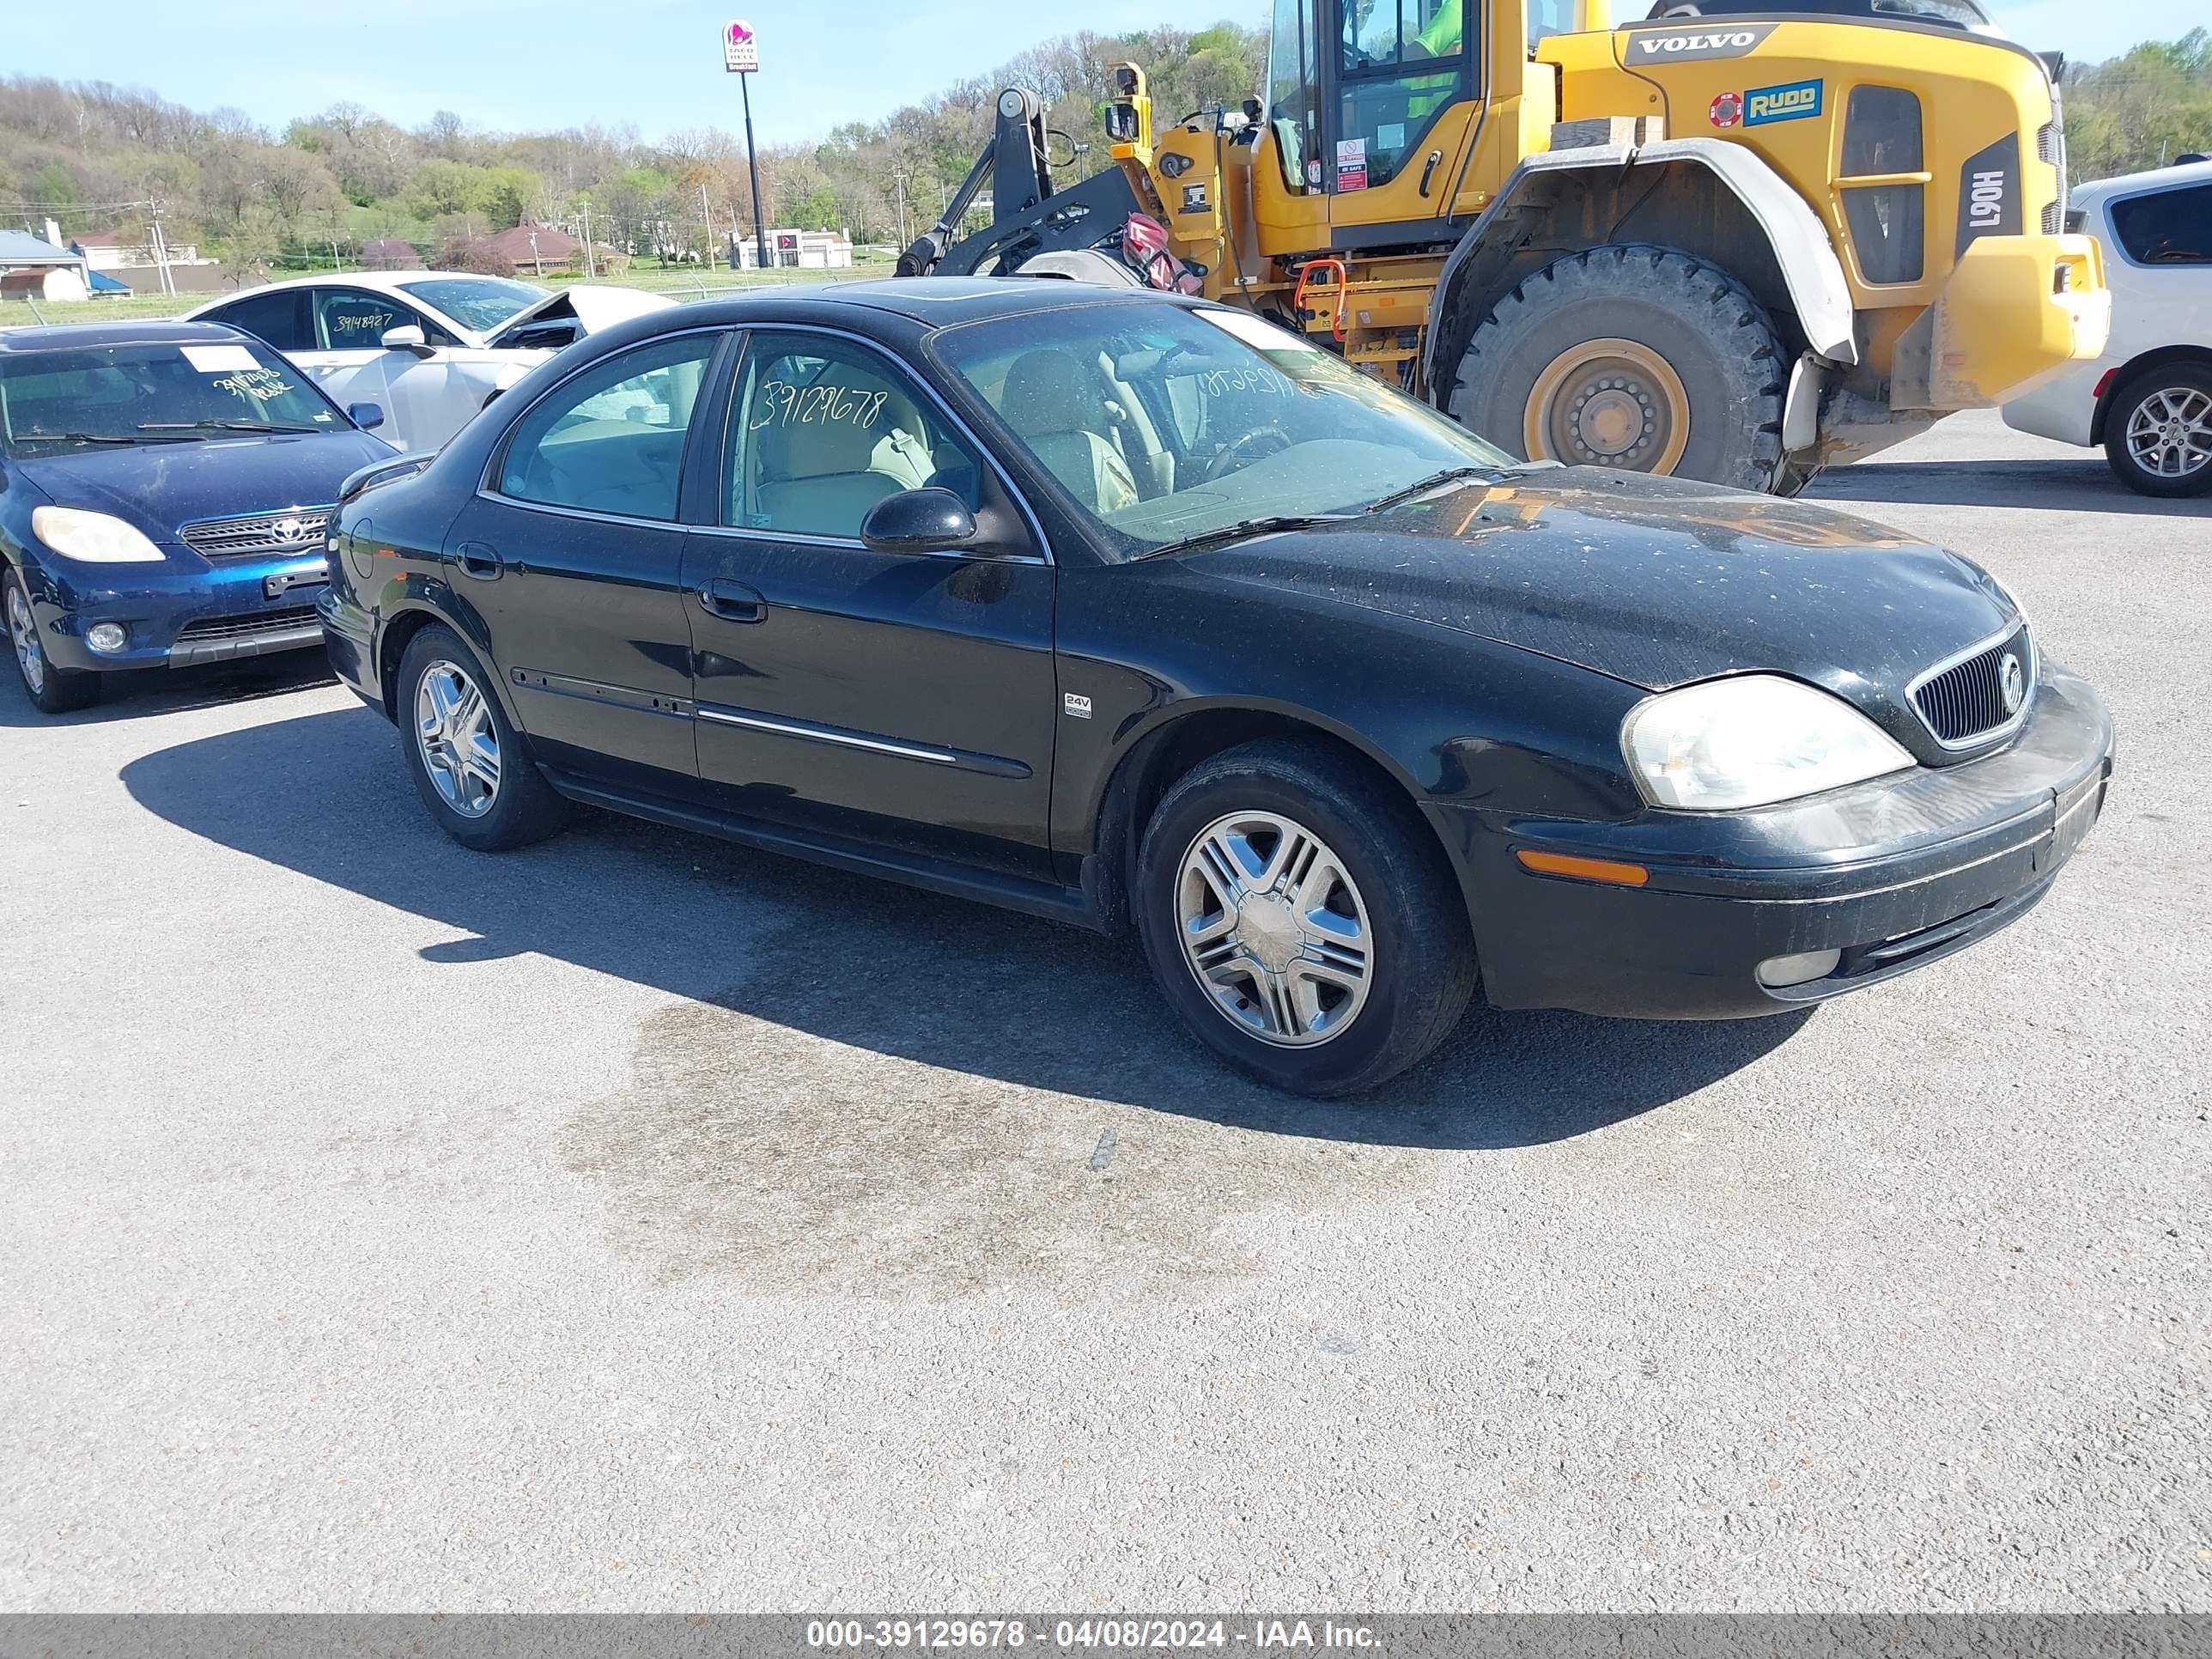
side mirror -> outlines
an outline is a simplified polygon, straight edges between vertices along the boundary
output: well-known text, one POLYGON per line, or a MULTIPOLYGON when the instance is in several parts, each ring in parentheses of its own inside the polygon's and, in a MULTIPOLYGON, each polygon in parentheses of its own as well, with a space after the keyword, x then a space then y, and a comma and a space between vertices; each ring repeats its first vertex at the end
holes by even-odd
POLYGON ((386 416, 383 408, 375 402, 355 402, 347 406, 346 414, 355 426, 363 430, 373 430, 385 424, 386 416))
POLYGON ((432 349, 428 346, 423 331, 419 325, 405 325, 386 330, 380 337, 380 344, 386 349, 407 350, 419 356, 429 356, 432 349))
POLYGON ((971 547, 980 536, 976 518, 961 498, 948 489, 932 487, 903 491, 882 499, 871 507, 862 520, 860 537, 866 546, 880 551, 914 554, 956 550, 971 547))

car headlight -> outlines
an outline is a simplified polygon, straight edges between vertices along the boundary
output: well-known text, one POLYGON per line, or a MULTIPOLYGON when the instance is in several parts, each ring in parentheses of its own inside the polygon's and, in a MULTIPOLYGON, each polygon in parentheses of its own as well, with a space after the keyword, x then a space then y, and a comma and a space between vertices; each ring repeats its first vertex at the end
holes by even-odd
POLYGON ((165 556, 138 530, 120 518, 94 512, 44 505, 33 511, 32 529, 36 538, 54 553, 77 562, 100 563, 161 562, 165 556))
POLYGON ((1640 791, 1654 805, 1690 811, 1726 811, 1789 800, 1914 766, 1911 754, 1843 700, 1797 681, 1768 674, 1707 682, 1652 697, 1631 711, 1621 729, 1624 754, 1640 791))

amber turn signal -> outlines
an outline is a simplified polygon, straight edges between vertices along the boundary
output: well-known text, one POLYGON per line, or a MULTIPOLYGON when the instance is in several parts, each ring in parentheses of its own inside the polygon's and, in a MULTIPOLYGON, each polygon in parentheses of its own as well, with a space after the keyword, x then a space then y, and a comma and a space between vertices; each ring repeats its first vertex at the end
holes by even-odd
POLYGON ((1644 866, 1634 864, 1552 854, 1526 849, 1516 849, 1515 857, 1526 868, 1533 872, 1615 884, 1642 886, 1649 881, 1649 871, 1644 866))

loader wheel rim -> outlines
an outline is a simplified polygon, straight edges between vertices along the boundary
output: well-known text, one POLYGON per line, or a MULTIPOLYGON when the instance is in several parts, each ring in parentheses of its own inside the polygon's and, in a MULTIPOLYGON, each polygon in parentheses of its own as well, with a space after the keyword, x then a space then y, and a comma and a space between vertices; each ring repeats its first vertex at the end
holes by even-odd
POLYGON ((1604 465, 1670 475, 1681 460, 1690 436, 1690 401, 1680 375, 1659 352, 1636 341, 1608 337, 1580 342, 1558 355, 1537 378, 1528 398, 1524 417, 1524 443, 1528 458, 1576 465, 1604 465))

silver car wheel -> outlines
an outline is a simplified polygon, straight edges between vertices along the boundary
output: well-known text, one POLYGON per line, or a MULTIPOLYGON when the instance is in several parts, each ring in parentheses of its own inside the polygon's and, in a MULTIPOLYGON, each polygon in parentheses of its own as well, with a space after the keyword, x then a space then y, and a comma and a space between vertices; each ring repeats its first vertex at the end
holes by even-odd
POLYGON ((9 634, 24 681, 34 698, 44 691, 45 665, 29 604, 20 585, 11 581, 6 586, 6 607, 9 634))
POLYGON ((420 678, 416 702, 418 747, 428 774, 444 802, 462 817, 477 818, 489 811, 498 796, 502 761, 497 729, 484 696, 465 669, 447 659, 432 661, 420 678))
POLYGON ((1196 836, 1180 863, 1176 899, 1178 931, 1186 960, 1202 989, 1223 1015, 1254 1037, 1280 1047, 1312 1047, 1336 1038, 1358 1018, 1368 998, 1372 975, 1372 929, 1358 890, 1340 857, 1312 830, 1276 813, 1251 811, 1223 816, 1196 836))
POLYGON ((2159 478, 2179 479, 2191 477, 2212 461, 2212 393, 2185 386, 2162 389, 2143 398, 2130 416, 2126 437, 2130 455, 2143 471, 2159 478))

